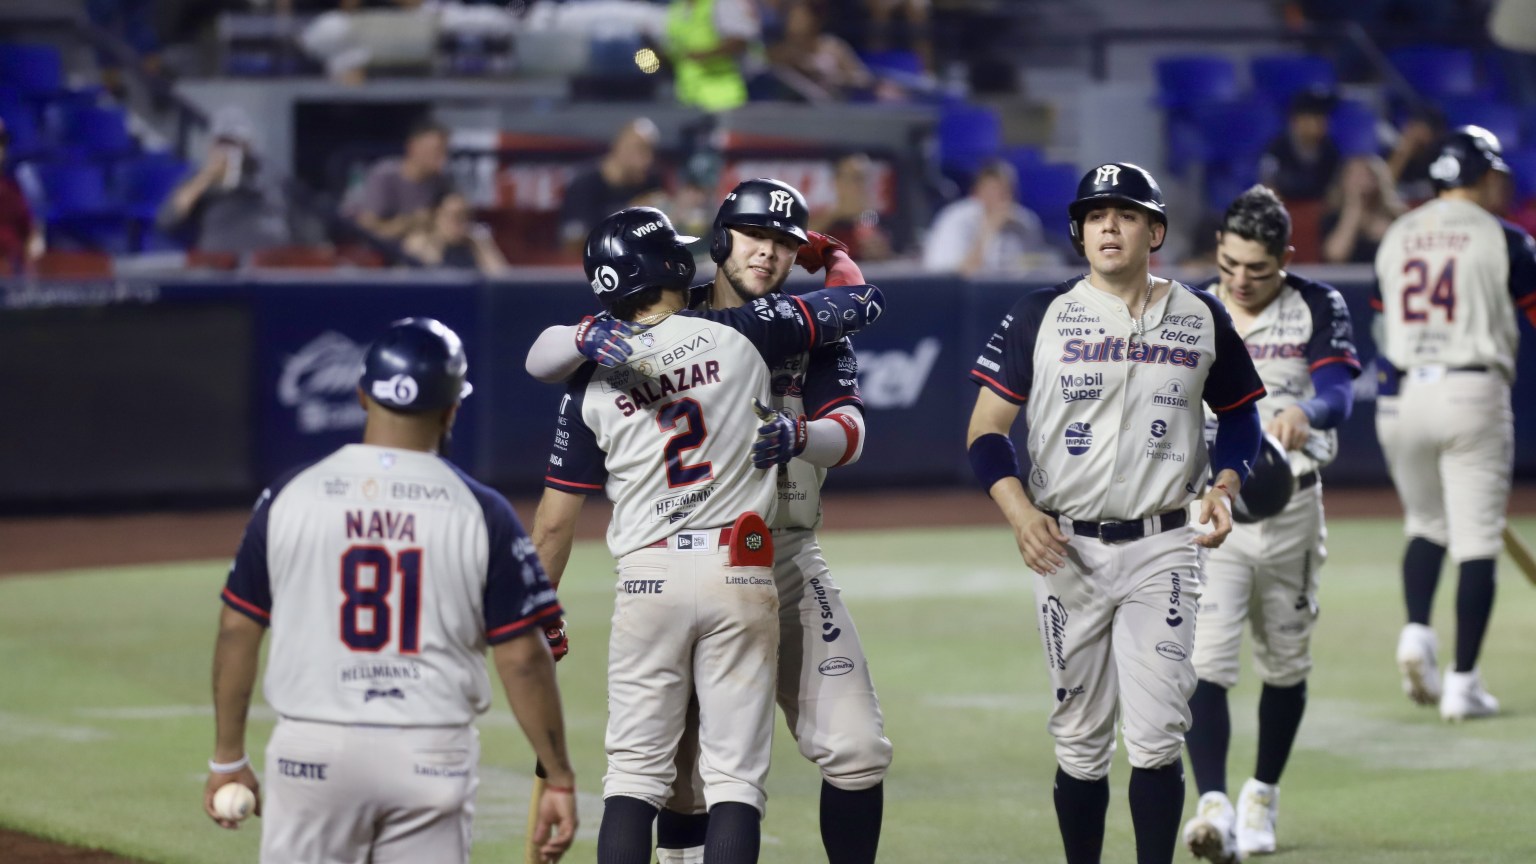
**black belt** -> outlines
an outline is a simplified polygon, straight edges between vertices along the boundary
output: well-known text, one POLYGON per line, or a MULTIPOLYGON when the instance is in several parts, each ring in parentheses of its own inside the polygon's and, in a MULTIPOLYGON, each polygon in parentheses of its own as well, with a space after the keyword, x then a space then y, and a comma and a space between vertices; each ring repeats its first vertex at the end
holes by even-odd
POLYGON ((1297 491, 1302 491, 1310 488, 1318 483, 1320 478, 1318 471, 1311 471, 1297 477, 1297 491))
MULTIPOLYGON (((1093 537, 1107 543, 1118 543, 1141 539, 1151 534, 1164 533, 1187 525, 1189 515, 1186 509, 1181 508, 1153 516, 1142 520, 1097 522, 1071 519, 1073 532, 1077 536, 1093 537)), ((1048 515, 1059 519, 1061 514, 1045 511, 1048 515)))
POLYGON ((1488 372, 1490 367, 1480 364, 1473 365, 1447 367, 1447 372, 1488 372))

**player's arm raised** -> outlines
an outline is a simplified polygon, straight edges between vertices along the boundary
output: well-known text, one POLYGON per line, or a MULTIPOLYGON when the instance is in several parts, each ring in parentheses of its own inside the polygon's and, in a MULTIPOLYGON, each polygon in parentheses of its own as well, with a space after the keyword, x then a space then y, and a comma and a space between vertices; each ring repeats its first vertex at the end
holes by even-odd
POLYGON ((1038 573, 1050 574, 1063 565, 1069 539, 1061 530, 1056 520, 1036 508, 1028 499, 1019 476, 1020 471, 1016 452, 1009 433, 1020 408, 984 387, 979 392, 967 433, 968 452, 973 470, 982 486, 997 504, 1014 531, 1018 547, 1026 564, 1038 573))

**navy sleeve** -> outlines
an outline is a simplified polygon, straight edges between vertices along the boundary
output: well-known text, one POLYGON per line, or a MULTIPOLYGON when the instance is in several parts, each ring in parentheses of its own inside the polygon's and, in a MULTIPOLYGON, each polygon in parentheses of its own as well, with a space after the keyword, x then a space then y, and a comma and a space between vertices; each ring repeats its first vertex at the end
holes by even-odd
POLYGON ((1238 474, 1241 482, 1245 482, 1258 455, 1263 434, 1262 427, 1256 404, 1249 402, 1241 406, 1218 415, 1215 439, 1211 449, 1211 463, 1213 475, 1230 468, 1238 474))
POLYGON ((589 362, 583 365, 567 384, 567 392, 562 398, 556 422, 555 435, 546 471, 544 486, 576 494, 593 494, 603 491, 607 476, 604 453, 597 444, 594 432, 583 419, 583 407, 588 385, 597 369, 597 365, 589 362))
POLYGON ((858 365, 857 358, 850 343, 845 339, 833 344, 816 348, 810 354, 803 384, 803 400, 806 416, 812 420, 819 419, 839 407, 850 406, 862 409, 862 401, 857 383, 858 365))
POLYGON ((1033 370, 1033 353, 1045 311, 1058 296, 1070 290, 1076 279, 1053 287, 1030 292, 1020 298, 1003 318, 978 355, 969 373, 972 381, 991 390, 1000 397, 1014 405, 1022 405, 1028 398, 1032 384, 1033 370))
POLYGON ((1312 333, 1307 346, 1307 357, 1310 369, 1314 372, 1324 365, 1339 363, 1347 367, 1351 378, 1358 376, 1361 368, 1353 338, 1353 329, 1346 301, 1336 289, 1320 283, 1304 282, 1298 278, 1293 280, 1311 313, 1312 333))
POLYGON ((1307 417, 1311 426, 1320 429, 1335 428, 1348 419, 1352 412, 1353 396, 1353 378, 1359 375, 1359 367, 1349 367, 1343 364, 1334 363, 1315 367, 1310 373, 1316 396, 1297 404, 1307 417))
POLYGON ((227 606, 264 626, 269 625, 272 608, 270 577, 267 565, 268 531, 270 509, 278 494, 296 477, 315 462, 311 461, 282 475, 263 491, 255 504, 227 578, 221 597, 227 606))
POLYGON ((455 471, 475 496, 482 510, 489 541, 489 552, 483 599, 484 630, 488 644, 496 644, 510 640, 532 628, 558 623, 563 613, 554 590, 550 584, 532 543, 512 508, 503 496, 471 478, 454 465, 455 471))
POLYGON ((1509 290, 1517 306, 1536 322, 1536 277, 1536 243, 1529 234, 1511 223, 1503 222, 1509 253, 1509 290))
POLYGON ((824 288, 801 295, 775 294, 754 300, 742 306, 721 310, 686 311, 677 314, 702 317, 736 330, 746 336, 770 366, 776 366, 793 356, 833 343, 877 320, 883 312, 883 294, 874 285, 824 288))
POLYGON ((1237 332, 1229 314, 1213 294, 1195 289, 1187 289, 1208 306, 1213 318, 1215 328, 1216 354, 1204 386, 1203 401, 1219 414, 1233 410, 1262 398, 1266 392, 1242 338, 1237 332))

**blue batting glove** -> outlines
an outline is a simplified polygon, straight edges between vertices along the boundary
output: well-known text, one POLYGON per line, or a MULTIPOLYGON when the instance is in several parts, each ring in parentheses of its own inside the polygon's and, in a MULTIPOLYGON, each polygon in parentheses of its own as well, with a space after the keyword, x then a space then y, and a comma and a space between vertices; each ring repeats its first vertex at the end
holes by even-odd
POLYGON ((804 415, 795 416, 786 411, 775 411, 754 397, 753 403, 755 411, 763 422, 757 431, 757 438, 752 449, 752 460, 755 467, 764 469, 787 463, 805 449, 807 434, 807 421, 804 415))
POLYGON ((586 315, 578 325, 575 337, 577 350, 584 357, 605 367, 612 368, 623 364, 630 357, 632 350, 626 339, 637 331, 635 326, 628 322, 607 318, 600 319, 586 315))

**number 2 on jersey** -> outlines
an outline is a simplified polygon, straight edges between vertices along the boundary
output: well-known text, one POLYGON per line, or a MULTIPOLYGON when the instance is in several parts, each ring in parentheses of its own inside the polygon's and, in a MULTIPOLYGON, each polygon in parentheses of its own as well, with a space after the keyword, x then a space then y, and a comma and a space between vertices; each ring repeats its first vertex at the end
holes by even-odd
POLYGON ((697 448, 702 445, 708 434, 701 405, 695 399, 683 398, 662 406, 657 412, 656 418, 662 433, 677 429, 680 421, 685 424, 686 428, 673 434, 666 443, 663 450, 668 484, 673 488, 703 482, 713 478, 712 463, 707 461, 696 464, 686 464, 683 460, 683 453, 697 448))
POLYGON ((421 549, 407 549, 394 556, 383 546, 352 546, 343 555, 341 561, 341 587, 345 599, 341 607, 341 639, 352 651, 379 652, 392 640, 392 612, 390 600, 394 572, 398 566, 400 578, 398 602, 399 612, 399 652, 406 654, 418 653, 420 648, 421 549))
POLYGON ((1422 259, 1411 259, 1404 264, 1403 272, 1409 281, 1404 286, 1402 298, 1403 318, 1404 322, 1426 322, 1429 317, 1429 305, 1443 308, 1446 322, 1454 321, 1456 296, 1455 289, 1455 272, 1456 258, 1448 259, 1431 287, 1428 280, 1429 264, 1422 259), (1414 299, 1425 292, 1428 287, 1428 306, 1416 310, 1414 299))

